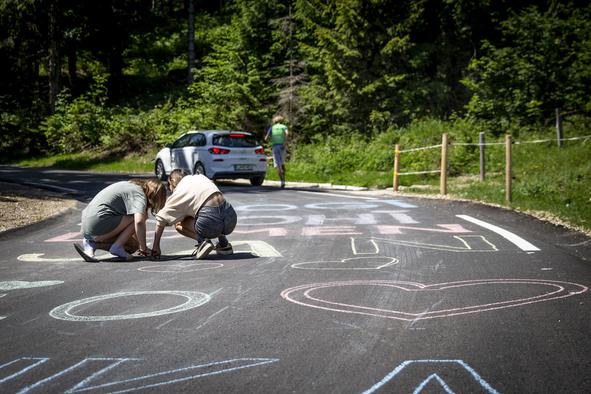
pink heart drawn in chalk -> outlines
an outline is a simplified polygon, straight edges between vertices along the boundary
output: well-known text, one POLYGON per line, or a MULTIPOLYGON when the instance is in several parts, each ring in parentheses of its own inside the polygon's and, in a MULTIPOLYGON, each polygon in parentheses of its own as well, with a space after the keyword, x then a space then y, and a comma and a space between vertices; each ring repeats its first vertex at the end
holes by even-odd
MULTIPOLYGON (((282 292, 281 296, 288 301, 301 305, 324 310, 409 321, 447 317, 515 307, 570 297, 587 291, 588 287, 574 283, 558 281, 530 279, 483 279, 441 283, 429 285, 413 282, 378 280, 362 280, 307 284, 287 289, 282 292), (463 305, 451 306, 443 309, 429 310, 403 310, 399 307, 390 309, 383 307, 362 305, 355 303, 348 303, 327 299, 331 297, 330 290, 341 289, 339 296, 343 297, 342 290, 348 290, 349 295, 354 294, 353 290, 363 288, 376 287, 380 290, 386 289, 393 300, 397 302, 410 294, 413 301, 419 297, 424 296, 444 300, 446 296, 451 296, 452 301, 463 305), (470 304, 473 298, 488 291, 495 290, 489 286, 503 287, 502 290, 527 291, 531 293, 533 288, 534 293, 527 296, 519 296, 512 298, 507 295, 508 291, 493 295, 498 299, 478 303, 470 304), (481 292, 466 298, 457 297, 459 292, 466 291, 474 289, 481 292)), ((372 293, 365 291, 364 295, 372 293)))

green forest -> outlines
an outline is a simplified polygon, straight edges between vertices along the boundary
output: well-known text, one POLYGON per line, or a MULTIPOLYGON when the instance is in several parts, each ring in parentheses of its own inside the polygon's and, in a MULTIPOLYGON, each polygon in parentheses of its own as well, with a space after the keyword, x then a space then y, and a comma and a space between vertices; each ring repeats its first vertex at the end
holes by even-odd
POLYGON ((523 137, 553 125, 557 108, 587 126, 591 107, 591 6, 585 1, 441 0, 122 0, 86 1, 64 0, 0 0, 0 50, 2 74, 0 96, 0 150, 4 161, 13 158, 94 150, 125 153, 149 151, 189 129, 231 129, 252 131, 261 137, 273 114, 281 113, 286 118, 295 143, 305 144, 337 137, 366 139, 385 138, 393 145, 419 121, 469 122, 471 135, 485 130, 493 138, 509 132, 523 137))

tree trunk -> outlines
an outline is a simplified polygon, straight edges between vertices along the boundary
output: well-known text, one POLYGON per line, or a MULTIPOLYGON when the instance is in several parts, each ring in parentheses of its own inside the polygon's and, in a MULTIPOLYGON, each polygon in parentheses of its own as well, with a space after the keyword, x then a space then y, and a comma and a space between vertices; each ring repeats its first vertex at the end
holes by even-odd
POLYGON ((69 78, 70 88, 75 95, 77 92, 77 54, 74 45, 70 45, 67 50, 68 68, 68 74, 69 78))
POLYGON ((188 70, 187 81, 190 85, 192 83, 194 78, 193 73, 194 63, 195 59, 194 36, 194 5, 193 0, 188 0, 188 70))
POLYGON ((60 70, 61 66, 59 49, 60 45, 58 26, 58 18, 59 12, 57 2, 57 0, 52 0, 49 5, 49 22, 48 27, 49 45, 48 56, 49 86, 49 95, 48 99, 49 103, 49 112, 54 114, 55 106, 60 89, 60 70))
POLYGON ((120 39, 116 38, 112 44, 112 47, 110 48, 109 61, 109 94, 112 99, 117 99, 121 97, 122 89, 123 71, 123 44, 120 39))

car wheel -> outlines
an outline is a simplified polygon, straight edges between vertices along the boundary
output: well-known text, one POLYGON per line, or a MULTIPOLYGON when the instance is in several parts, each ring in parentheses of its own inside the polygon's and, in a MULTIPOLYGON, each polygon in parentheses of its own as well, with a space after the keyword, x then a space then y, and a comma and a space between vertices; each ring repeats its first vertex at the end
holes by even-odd
POLYGON ((250 182, 252 186, 260 186, 263 184, 265 177, 263 176, 259 176, 261 177, 255 177, 250 179, 250 182))
POLYGON ((156 164, 155 165, 155 173, 156 177, 162 181, 166 181, 167 177, 164 166, 161 160, 157 160, 156 164))
POLYGON ((194 169, 194 173, 195 175, 200 174, 207 176, 206 175, 205 169, 202 163, 198 162, 197 164, 196 162, 194 169))

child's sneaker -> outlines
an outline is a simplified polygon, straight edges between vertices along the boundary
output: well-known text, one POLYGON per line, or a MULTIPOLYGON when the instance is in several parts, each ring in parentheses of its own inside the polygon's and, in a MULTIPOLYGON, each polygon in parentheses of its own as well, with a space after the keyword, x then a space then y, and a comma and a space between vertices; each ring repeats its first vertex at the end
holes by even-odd
POLYGON ((206 240, 197 246, 192 255, 197 259, 205 259, 214 248, 213 244, 210 240, 206 240))
POLYGON ((84 253, 89 256, 94 257, 96 248, 96 243, 93 241, 85 238, 84 237, 83 242, 84 253))
POLYGON ((114 244, 110 247, 109 252, 114 255, 125 261, 129 261, 132 257, 123 247, 116 244, 114 244))
POLYGON ((79 245, 78 243, 74 243, 73 245, 75 249, 84 260, 84 261, 89 262, 98 262, 98 260, 92 256, 88 255, 85 250, 83 246, 79 245))
POLYGON ((221 255, 229 255, 233 254, 233 249, 231 244, 229 243, 225 246, 221 246, 220 243, 218 243, 215 248, 216 254, 221 255))

